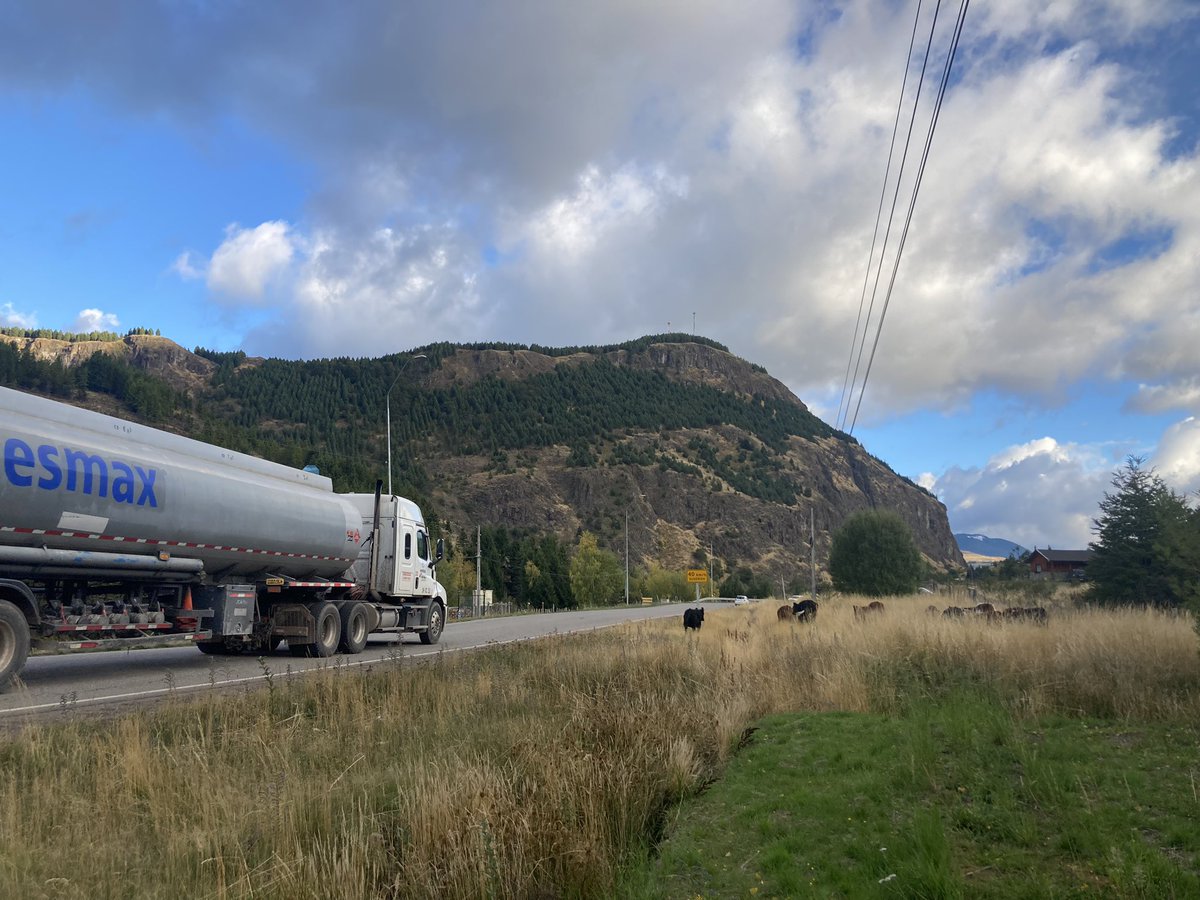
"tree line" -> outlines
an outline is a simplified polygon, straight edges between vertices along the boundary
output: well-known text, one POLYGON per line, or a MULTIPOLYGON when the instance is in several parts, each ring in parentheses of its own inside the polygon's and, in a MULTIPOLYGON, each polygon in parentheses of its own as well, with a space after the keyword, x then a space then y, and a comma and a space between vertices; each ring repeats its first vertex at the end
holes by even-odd
MULTIPOLYGON (((1200 618, 1200 508, 1186 496, 1171 489, 1153 469, 1146 469, 1144 457, 1131 456, 1112 476, 1111 487, 1099 502, 1099 514, 1093 521, 1094 540, 1089 545, 1091 556, 1086 569, 1087 586, 1082 596, 1083 603, 1109 607, 1128 606, 1188 611, 1200 618)), ((907 525, 894 512, 870 511, 851 515, 833 537, 829 566, 837 590, 876 596, 913 592, 927 572, 907 525)), ((981 577, 997 583, 1025 581, 1030 577, 1025 558, 1011 557, 981 577)), ((1038 582, 1041 587, 1052 587, 1048 582, 1038 582)))

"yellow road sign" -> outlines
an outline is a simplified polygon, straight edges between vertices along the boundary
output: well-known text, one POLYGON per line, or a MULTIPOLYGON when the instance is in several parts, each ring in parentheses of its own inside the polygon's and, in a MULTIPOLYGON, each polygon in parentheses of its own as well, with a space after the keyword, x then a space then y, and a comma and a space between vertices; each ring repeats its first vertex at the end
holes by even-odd
POLYGON ((698 570, 694 569, 687 571, 687 579, 688 583, 693 583, 700 584, 708 582, 708 575, 706 570, 698 570))

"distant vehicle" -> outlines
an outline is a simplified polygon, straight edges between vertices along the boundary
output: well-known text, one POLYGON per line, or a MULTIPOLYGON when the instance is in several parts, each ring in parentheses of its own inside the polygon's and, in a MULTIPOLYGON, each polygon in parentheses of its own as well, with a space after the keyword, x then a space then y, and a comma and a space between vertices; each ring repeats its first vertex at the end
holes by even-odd
POLYGON ((749 598, 745 595, 737 595, 734 600, 734 605, 744 605, 749 603, 749 598))

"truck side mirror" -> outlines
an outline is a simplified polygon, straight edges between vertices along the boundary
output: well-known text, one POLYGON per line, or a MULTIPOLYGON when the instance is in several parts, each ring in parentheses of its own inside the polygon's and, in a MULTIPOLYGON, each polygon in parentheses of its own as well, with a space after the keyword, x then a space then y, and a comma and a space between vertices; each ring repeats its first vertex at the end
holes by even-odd
POLYGON ((444 556, 444 539, 440 538, 436 541, 435 562, 440 562, 444 556))

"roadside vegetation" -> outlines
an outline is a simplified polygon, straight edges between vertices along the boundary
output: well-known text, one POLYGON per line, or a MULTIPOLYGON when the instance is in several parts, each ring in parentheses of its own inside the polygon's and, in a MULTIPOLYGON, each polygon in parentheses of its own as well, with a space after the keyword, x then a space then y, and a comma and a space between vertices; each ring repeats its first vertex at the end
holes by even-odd
POLYGON ((1188 618, 1159 610, 1051 608, 1050 625, 953 621, 925 612, 930 597, 887 599, 884 615, 856 622, 846 597, 825 602, 811 627, 777 621, 775 603, 711 611, 699 635, 685 635, 677 620, 603 630, 401 668, 385 662, 368 672, 289 677, 286 657, 267 658, 268 687, 234 696, 180 697, 159 708, 101 722, 75 718, 65 700, 63 722, 29 727, 0 739, 0 896, 86 898, 205 896, 217 898, 895 896, 1195 896, 1200 887, 1196 744, 1200 719, 1200 653, 1188 618))

